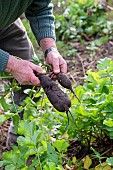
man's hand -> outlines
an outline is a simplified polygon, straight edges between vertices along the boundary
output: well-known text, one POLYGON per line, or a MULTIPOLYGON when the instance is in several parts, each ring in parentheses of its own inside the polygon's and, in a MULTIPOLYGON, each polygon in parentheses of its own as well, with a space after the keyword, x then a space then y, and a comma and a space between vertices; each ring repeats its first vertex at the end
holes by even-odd
POLYGON ((7 64, 6 71, 12 74, 17 81, 22 85, 39 85, 40 83, 39 79, 35 76, 34 71, 40 74, 44 74, 45 72, 41 67, 36 65, 29 61, 23 60, 18 59, 12 56, 10 56, 7 64))
POLYGON ((58 72, 66 73, 67 71, 67 63, 66 62, 62 57, 58 51, 50 51, 47 56, 46 58, 46 62, 47 64, 51 64, 53 67, 53 72, 56 74, 60 73, 58 72))
MULTIPOLYGON (((65 61, 57 50, 55 51, 51 51, 47 54, 46 61, 47 64, 51 64, 53 67, 53 72, 56 74, 60 73, 58 72, 66 73, 67 71, 67 65, 66 61, 65 61)), ((42 49, 42 50, 45 54, 45 51, 49 48, 53 47, 57 49, 56 44, 53 38, 44 38, 40 40, 40 45, 42 49)))

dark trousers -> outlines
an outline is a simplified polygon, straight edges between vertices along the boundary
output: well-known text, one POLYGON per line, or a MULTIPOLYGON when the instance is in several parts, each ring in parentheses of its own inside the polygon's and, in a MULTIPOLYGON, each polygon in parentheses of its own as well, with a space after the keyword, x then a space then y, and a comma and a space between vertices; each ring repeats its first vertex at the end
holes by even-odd
MULTIPOLYGON (((32 55, 36 56, 31 42, 22 23, 20 19, 17 19, 16 21, 7 28, 3 30, 0 31, 0 49, 1 49, 8 52, 12 55, 19 57, 26 60, 32 61, 32 55)), ((21 105, 21 102, 28 96, 22 91, 26 89, 26 88, 30 88, 32 86, 21 86, 21 90, 17 91, 14 92, 14 100, 15 104, 20 105, 21 105)), ((17 137, 16 135, 13 135, 13 130, 14 128, 12 122, 9 129, 9 134, 10 134, 8 138, 8 143, 15 143, 15 141, 17 137), (13 139, 10 139, 11 138, 13 139)), ((20 113, 20 117, 22 120, 23 114, 23 113, 20 113)))
MULTIPOLYGON (((12 55, 15 56, 19 57, 26 60, 32 61, 32 57, 33 55, 36 56, 36 55, 33 48, 32 44, 28 36, 24 26, 23 25, 20 19, 17 19, 14 23, 9 26, 8 28, 1 31, 0 32, 0 49, 1 49, 8 52, 12 55)), ((14 92, 14 100, 17 105, 20 105, 23 100, 26 96, 23 92, 28 86, 22 86, 20 91, 14 92)))

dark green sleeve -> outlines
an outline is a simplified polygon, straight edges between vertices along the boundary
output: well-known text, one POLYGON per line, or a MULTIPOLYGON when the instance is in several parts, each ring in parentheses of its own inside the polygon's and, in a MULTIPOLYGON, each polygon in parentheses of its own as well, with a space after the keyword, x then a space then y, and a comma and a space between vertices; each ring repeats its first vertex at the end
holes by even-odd
POLYGON ((30 23, 31 27, 32 30, 39 44, 40 40, 40 39, 49 37, 54 39, 56 40, 55 32, 54 19, 53 10, 53 6, 50 2, 50 0, 34 0, 27 10, 26 11, 26 16, 28 19, 30 23))
POLYGON ((0 49, 0 72, 4 72, 6 68, 9 57, 10 54, 0 49))

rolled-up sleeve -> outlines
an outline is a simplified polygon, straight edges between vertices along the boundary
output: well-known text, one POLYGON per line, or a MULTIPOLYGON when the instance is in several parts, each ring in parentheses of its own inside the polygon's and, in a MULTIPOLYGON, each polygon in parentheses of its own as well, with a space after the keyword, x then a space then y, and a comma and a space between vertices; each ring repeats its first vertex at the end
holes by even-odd
POLYGON ((56 40, 55 32, 54 19, 53 10, 53 6, 50 2, 50 0, 34 0, 31 4, 26 11, 26 16, 30 23, 31 28, 36 38, 36 39, 38 42, 39 43, 42 38, 48 38, 46 37, 52 38, 56 40))
POLYGON ((9 57, 10 54, 6 52, 1 49, 0 50, 0 72, 4 72, 6 68, 9 57))

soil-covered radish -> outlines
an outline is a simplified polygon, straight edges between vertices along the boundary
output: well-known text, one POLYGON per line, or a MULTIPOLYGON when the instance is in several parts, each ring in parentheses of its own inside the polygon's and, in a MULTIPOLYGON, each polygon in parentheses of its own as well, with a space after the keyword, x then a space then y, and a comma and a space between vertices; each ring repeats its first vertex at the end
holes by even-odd
POLYGON ((59 83, 65 88, 70 89, 72 91, 73 91, 71 82, 69 78, 64 74, 60 72, 60 73, 57 74, 57 78, 59 83))
POLYGON ((42 74, 38 75, 38 77, 45 92, 49 100, 56 110, 60 111, 61 112, 69 111, 69 109, 71 106, 71 102, 69 98, 66 93, 63 92, 54 81, 52 81, 50 77, 46 75, 42 74))
POLYGON ((65 88, 69 89, 75 96, 78 100, 80 102, 79 98, 77 96, 73 90, 71 81, 70 80, 66 75, 60 72, 60 73, 57 74, 57 77, 58 81, 61 85, 62 86, 65 88))

